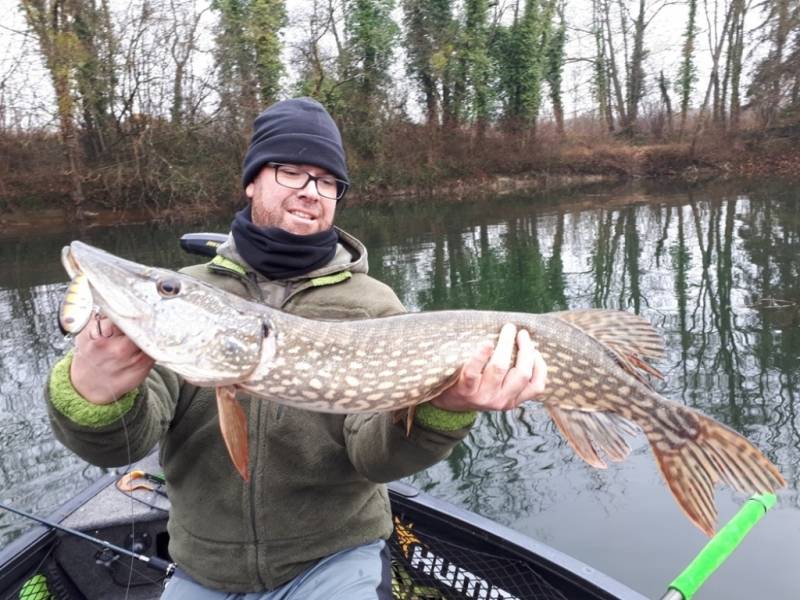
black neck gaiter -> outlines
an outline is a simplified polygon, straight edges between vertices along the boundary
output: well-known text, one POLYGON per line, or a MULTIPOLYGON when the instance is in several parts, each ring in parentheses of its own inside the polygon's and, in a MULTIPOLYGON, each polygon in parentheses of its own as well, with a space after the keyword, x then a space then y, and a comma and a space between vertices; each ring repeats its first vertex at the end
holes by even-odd
POLYGON ((332 259, 335 254, 339 237, 337 231, 333 228, 318 233, 307 235, 296 235, 276 227, 261 228, 252 223, 251 209, 249 205, 235 215, 231 228, 236 248, 240 256, 255 270, 269 279, 285 279, 305 274, 323 266, 332 259))

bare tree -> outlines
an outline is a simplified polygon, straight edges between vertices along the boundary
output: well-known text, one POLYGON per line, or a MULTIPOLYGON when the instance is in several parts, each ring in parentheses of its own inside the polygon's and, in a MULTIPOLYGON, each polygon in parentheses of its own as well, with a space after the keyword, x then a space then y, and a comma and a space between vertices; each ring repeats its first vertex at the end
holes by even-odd
POLYGON ((695 148, 699 135, 705 123, 705 117, 711 97, 712 91, 718 93, 719 87, 719 64, 721 55, 730 25, 733 13, 732 4, 728 6, 724 12, 725 16, 721 31, 718 31, 714 25, 716 21, 712 22, 708 12, 708 2, 706 1, 706 14, 708 25, 709 47, 712 53, 712 68, 702 105, 698 116, 692 141, 692 149, 695 148))
POLYGON ((647 58, 646 35, 648 28, 661 11, 667 6, 673 4, 673 0, 635 0, 634 7, 636 11, 634 16, 625 0, 617 0, 616 5, 612 4, 611 0, 599 0, 599 7, 602 13, 605 46, 607 51, 608 75, 615 100, 621 134, 631 135, 635 133, 642 99, 646 92, 645 62, 647 58), (614 19, 618 19, 619 26, 616 30, 612 25, 614 19))
POLYGON ((170 54, 175 66, 175 72, 173 78, 173 88, 172 103, 170 112, 172 124, 182 125, 185 111, 185 87, 188 74, 187 72, 197 48, 197 33, 200 22, 204 14, 209 10, 211 6, 206 6, 199 10, 198 9, 196 0, 183 1, 179 0, 169 0, 169 6, 171 19, 170 30, 171 43, 169 44, 170 54))
POLYGON ((21 6, 27 22, 38 42, 39 48, 51 78, 56 98, 59 127, 63 147, 68 166, 68 175, 70 183, 70 197, 78 219, 83 218, 85 198, 82 181, 83 166, 75 120, 76 107, 73 94, 77 67, 82 57, 83 49, 73 28, 74 20, 75 3, 68 0, 21 0, 21 6))

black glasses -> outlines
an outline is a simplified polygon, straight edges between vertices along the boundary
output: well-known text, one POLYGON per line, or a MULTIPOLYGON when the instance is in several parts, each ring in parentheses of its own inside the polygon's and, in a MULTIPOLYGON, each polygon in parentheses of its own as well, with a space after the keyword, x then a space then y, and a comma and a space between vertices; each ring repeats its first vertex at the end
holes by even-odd
POLYGON ((329 199, 339 200, 343 197, 349 186, 347 182, 330 175, 314 176, 296 166, 282 163, 268 163, 268 165, 274 169, 276 182, 285 187, 293 189, 302 189, 306 187, 309 181, 314 181, 318 193, 322 196, 329 199))

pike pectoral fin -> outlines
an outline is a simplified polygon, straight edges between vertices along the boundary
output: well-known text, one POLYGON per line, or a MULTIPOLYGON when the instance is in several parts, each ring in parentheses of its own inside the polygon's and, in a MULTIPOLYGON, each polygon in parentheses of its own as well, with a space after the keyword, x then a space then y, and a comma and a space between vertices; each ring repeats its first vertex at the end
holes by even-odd
POLYGON ((677 417, 685 423, 691 423, 692 427, 681 432, 653 430, 645 431, 650 442, 660 470, 678 504, 687 517, 700 529, 709 536, 713 536, 717 518, 717 512, 714 500, 714 485, 721 480, 743 493, 773 493, 776 488, 785 487, 785 481, 775 466, 754 446, 738 433, 707 417, 683 407, 674 410, 680 413, 677 417))
POLYGON ((410 437, 413 425, 417 405, 413 405, 407 408, 397 410, 392 413, 392 422, 395 424, 404 423, 406 437, 410 437))
POLYGON ((603 469, 607 467, 606 463, 600 456, 597 451, 602 450, 609 459, 618 462, 624 460, 631 451, 625 439, 625 435, 634 436, 638 431, 635 426, 628 421, 612 413, 596 412, 563 409, 547 402, 545 405, 551 417, 565 438, 580 457, 593 467, 603 469))
POLYGON ((247 417, 241 405, 236 399, 236 388, 232 386, 222 386, 216 388, 216 394, 220 425, 222 436, 234 466, 245 481, 249 481, 249 459, 248 436, 247 417))

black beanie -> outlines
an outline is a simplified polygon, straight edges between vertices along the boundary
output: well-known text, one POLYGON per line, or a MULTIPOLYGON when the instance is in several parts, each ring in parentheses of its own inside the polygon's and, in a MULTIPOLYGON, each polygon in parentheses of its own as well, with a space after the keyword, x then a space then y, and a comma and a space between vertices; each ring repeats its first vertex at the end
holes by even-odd
POLYGON ((307 97, 279 101, 265 110, 254 120, 254 131, 243 164, 243 187, 247 187, 257 176, 263 167, 270 162, 281 162, 314 165, 325 169, 336 177, 349 183, 345 156, 340 133, 333 119, 319 102, 307 97))

